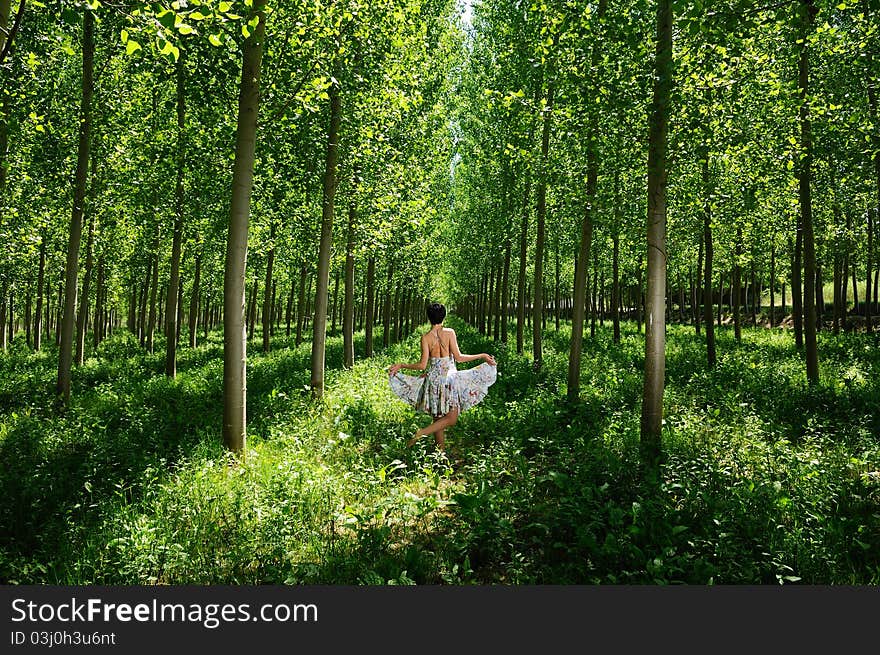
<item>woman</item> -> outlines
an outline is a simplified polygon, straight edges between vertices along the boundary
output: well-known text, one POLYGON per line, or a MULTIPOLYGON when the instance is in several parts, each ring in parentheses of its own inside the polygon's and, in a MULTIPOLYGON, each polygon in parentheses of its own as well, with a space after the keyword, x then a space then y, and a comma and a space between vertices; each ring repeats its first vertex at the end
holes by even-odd
POLYGON ((442 326, 447 311, 442 304, 434 303, 427 308, 427 315, 432 327, 421 339, 421 361, 411 364, 397 363, 389 368, 389 380, 392 390, 398 397, 418 410, 432 415, 434 420, 430 425, 417 431, 407 443, 410 447, 422 436, 434 434, 437 448, 443 451, 445 440, 445 430, 456 423, 460 413, 478 403, 486 396, 488 389, 496 380, 496 361, 490 354, 466 355, 460 352, 454 330, 442 326), (482 359, 486 362, 471 369, 460 371, 456 369, 456 362, 467 362, 482 359), (423 370, 430 365, 429 371, 421 376, 410 376, 399 373, 400 369, 423 370))

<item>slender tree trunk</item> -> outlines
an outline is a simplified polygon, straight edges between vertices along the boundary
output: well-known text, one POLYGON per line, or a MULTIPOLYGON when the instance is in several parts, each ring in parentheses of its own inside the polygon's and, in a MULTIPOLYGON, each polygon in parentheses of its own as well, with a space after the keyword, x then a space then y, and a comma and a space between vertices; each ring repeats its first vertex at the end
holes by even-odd
POLYGON ((83 44, 82 49, 82 90, 80 114, 77 165, 75 179, 74 198, 68 247, 65 286, 64 310, 61 331, 58 374, 56 386, 56 392, 65 405, 69 404, 70 395, 74 329, 77 294, 78 262, 81 238, 82 224, 90 151, 91 114, 94 85, 95 22, 92 11, 86 8, 84 12, 83 44))
POLYGON ((554 328, 557 333, 560 327, 560 302, 561 298, 560 291, 560 266, 558 230, 557 233, 554 245, 554 303, 554 328))
POLYGON ((572 320, 572 332, 569 359, 567 386, 567 397, 569 402, 576 402, 579 397, 581 359, 582 355, 583 327, 585 315, 587 280, 587 273, 591 256, 591 246, 593 227, 592 218, 597 188, 598 170, 595 143, 592 139, 588 145, 587 160, 588 164, 586 196, 586 203, 582 220, 578 256, 576 261, 574 285, 574 302, 572 320))
POLYGON ((75 364, 80 367, 84 361, 85 335, 88 323, 89 300, 93 262, 94 226, 94 211, 90 211, 87 239, 86 258, 83 279, 82 293, 80 297, 79 308, 76 324, 76 339, 75 364))
POLYGON ((158 271, 158 261, 160 241, 160 230, 157 225, 153 247, 153 250, 148 268, 148 287, 150 288, 149 297, 149 318, 148 327, 146 333, 146 345, 148 352, 152 354, 154 351, 154 337, 157 313, 157 299, 159 282, 158 271), (150 281, 150 270, 152 273, 152 280, 150 281))
POLYGON ((45 276, 46 248, 46 239, 44 234, 41 234, 41 239, 36 299, 36 305, 34 331, 34 351, 41 351, 42 323, 42 317, 43 295, 45 276))
POLYGON ((666 277, 666 172, 667 128, 672 81, 672 15, 671 0, 657 0, 657 37, 653 102, 649 127, 648 169, 647 274, 645 341, 645 366, 640 443, 643 466, 653 469, 660 459, 665 369, 665 325, 664 321, 666 277))
POLYGON ((503 271, 500 314, 501 318, 500 338, 503 343, 507 343, 508 335, 509 303, 510 297, 509 278, 511 258, 511 245, 509 235, 505 244, 505 254, 503 267, 503 271))
POLYGON ((366 306, 364 323, 365 339, 365 357, 373 357, 373 335, 375 304, 375 256, 370 256, 368 262, 366 289, 366 306))
POLYGON ((299 346, 302 341, 303 332, 306 309, 306 294, 307 272, 307 266, 303 264, 300 270, 300 279, 297 306, 297 324, 295 342, 295 346, 299 346))
POLYGON ((812 215, 811 192, 812 140, 809 101, 809 54, 807 42, 813 30, 813 22, 817 9, 812 0, 801 0, 802 42, 800 48, 799 71, 801 143, 801 162, 799 172, 799 190, 800 208, 803 225, 804 269, 804 337, 806 356, 807 377, 810 385, 818 384, 819 377, 816 324, 815 286, 816 276, 816 261, 812 215))
MULTIPOLYGON (((705 228, 700 235, 700 240, 697 265, 693 283, 694 287, 692 295, 692 310, 695 332, 699 337, 701 330, 701 326, 703 315, 700 306, 700 297, 703 295, 700 280, 703 270, 705 239, 705 228)), ((702 302, 706 302, 705 297, 702 302)))
MULTIPOLYGON (((338 84, 332 84, 329 89, 329 103, 330 119, 327 137, 327 146, 323 184, 321 231, 315 297, 315 316, 313 324, 313 333, 311 363, 311 384, 312 394, 315 399, 322 397, 324 390, 324 372, 330 257, 332 245, 332 229, 334 217, 334 202, 337 180, 338 144, 341 121, 341 104, 338 84)), ((340 79, 341 75, 337 72, 336 79, 340 79)))
POLYGON ((501 322, 501 299, 503 280, 503 266, 498 266, 495 270, 495 294, 493 300, 494 321, 493 326, 493 340, 498 341, 500 336, 501 322))
POLYGON ((257 303, 259 284, 259 279, 255 275, 252 291, 248 314, 248 338, 251 342, 254 338, 256 320, 257 316, 257 303))
POLYGON ((246 356, 247 346, 244 321, 245 299, 245 283, 250 202, 252 193, 257 121, 260 93, 260 77, 265 27, 264 8, 267 0, 253 0, 251 16, 258 17, 258 23, 245 42, 243 51, 236 138, 224 283, 224 392, 223 437, 226 447, 237 453, 246 451, 246 356))
POLYGON ((553 83, 548 85, 546 108, 544 109, 541 148, 541 167, 538 178, 536 215, 537 219, 533 290, 534 289, 533 310, 533 366, 535 370, 539 370, 543 364, 542 341, 542 332, 544 308, 543 287, 543 256, 545 237, 546 197, 548 168, 549 142, 554 91, 553 83))
POLYGON ((524 331, 526 315, 525 307, 526 299, 526 278, 529 211, 529 202, 531 178, 526 176, 521 218, 520 241, 520 252, 517 297, 517 353, 522 355, 524 348, 524 331))
POLYGON ((270 352, 271 344, 272 298, 275 250, 274 243, 276 231, 274 222, 270 229, 270 235, 271 245, 268 253, 264 289, 262 324, 262 348, 264 353, 270 352))
POLYGON ((165 315, 166 355, 165 370, 167 377, 176 378, 176 355, 178 327, 178 306, 184 202, 184 181, 186 152, 185 111, 185 66, 186 50, 182 49, 176 65, 178 146, 177 177, 175 189, 175 217, 172 241, 172 252, 165 315))
MULTIPOLYGON (((871 271, 873 248, 873 211, 869 210, 867 213, 867 231, 866 264, 865 320, 866 332, 870 334, 872 331, 872 288, 871 271)), ((878 164, 878 187, 880 187, 880 164, 878 164)), ((876 161, 880 162, 880 153, 875 155, 876 161)), ((878 203, 880 203, 880 190, 878 190, 878 203)))
POLYGON ((189 334, 189 347, 194 349, 197 345, 197 336, 199 308, 201 273, 201 262, 202 254, 200 253, 196 256, 195 263, 195 268, 193 284, 191 292, 188 324, 189 334))
POLYGON ((735 258, 734 262, 731 298, 731 303, 733 312, 735 341, 741 342, 741 298, 742 294, 741 281, 741 272, 740 259, 742 255, 742 229, 738 224, 735 247, 735 258))
POLYGON ((393 286, 393 263, 389 262, 388 266, 387 277, 385 288, 385 300, 383 306, 383 347, 386 348, 391 344, 391 302, 393 286))
POLYGON ((769 288, 770 298, 769 325, 772 329, 776 325, 775 316, 775 287, 776 283, 775 242, 775 234, 771 240, 771 252, 770 275, 770 284, 769 288))
MULTIPOLYGON (((10 114, 9 99, 11 94, 4 92, 2 96, 2 106, 0 106, 0 199, 6 199, 7 158, 8 144, 8 122, 7 118, 10 114)), ((0 315, 0 351, 5 351, 7 347, 7 307, 6 300, 9 290, 9 277, 11 273, 5 260, 0 260, 0 315)), ((7 35, 10 28, 9 20, 11 5, 10 0, 0 0, 0 52, 5 47, 7 35)), ((0 70, 0 75, 7 76, 7 70, 0 70)), ((5 222, 0 215, 0 223, 5 222)), ((12 322, 11 314, 8 321, 12 322)))
POLYGON ((354 274, 354 256, 356 222, 357 216, 355 205, 352 201, 349 205, 348 222, 348 231, 346 249, 344 295, 343 322, 343 334, 344 368, 351 368, 354 363, 354 295, 355 291, 354 286, 355 281, 354 274))
POLYGON ((330 313, 331 319, 331 326, 330 335, 335 336, 336 331, 338 300, 338 295, 340 275, 338 269, 334 273, 334 286, 332 308, 330 313))
POLYGON ((816 298, 816 330, 822 330, 824 318, 824 295, 822 271, 822 265, 820 260, 817 260, 816 265, 816 276, 815 280, 816 298))
POLYGON ((104 337, 104 327, 106 308, 106 300, 105 295, 106 291, 104 255, 102 254, 98 261, 97 276, 96 304, 93 328, 93 345, 96 350, 104 337))
POLYGON ((802 244, 803 235, 801 218, 798 217, 796 232, 796 237, 794 247, 794 261, 792 267, 792 308, 796 347, 800 351, 803 347, 804 342, 803 325, 803 311, 802 302, 803 298, 801 274, 802 270, 801 262, 802 244))

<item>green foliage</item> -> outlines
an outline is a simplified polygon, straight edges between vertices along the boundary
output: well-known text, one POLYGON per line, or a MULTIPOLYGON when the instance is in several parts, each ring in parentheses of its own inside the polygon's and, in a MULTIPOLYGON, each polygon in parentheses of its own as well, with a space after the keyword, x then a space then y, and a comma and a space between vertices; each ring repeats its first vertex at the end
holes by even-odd
POLYGON ((217 335, 196 350, 182 350, 177 381, 164 378, 162 355, 145 355, 131 336, 119 331, 75 375, 72 407, 59 417, 50 406, 55 352, 31 354, 18 345, 0 360, 0 452, 7 464, 0 475, 0 578, 11 583, 98 583, 102 584, 249 583, 411 584, 438 583, 880 583, 880 473, 880 374, 880 358, 863 335, 824 339, 823 386, 810 390, 789 336, 747 329, 739 347, 723 329, 719 335, 719 364, 713 371, 704 367, 702 342, 687 328, 670 327, 665 435, 666 460, 661 479, 653 485, 640 477, 638 457, 642 340, 629 323, 618 347, 605 329, 586 342, 581 401, 575 408, 560 402, 567 364, 567 328, 547 334, 545 367, 539 375, 509 347, 488 343, 453 317, 463 351, 495 353, 500 375, 485 401, 463 415, 448 437, 450 457, 439 456, 425 439, 409 452, 403 442, 423 420, 391 395, 384 370, 392 361, 411 360, 417 351, 417 335, 344 371, 340 338, 329 338, 327 392, 320 404, 309 400, 309 345, 294 349, 278 338, 272 354, 252 356, 249 363, 249 453, 240 463, 220 447, 222 344, 217 335))

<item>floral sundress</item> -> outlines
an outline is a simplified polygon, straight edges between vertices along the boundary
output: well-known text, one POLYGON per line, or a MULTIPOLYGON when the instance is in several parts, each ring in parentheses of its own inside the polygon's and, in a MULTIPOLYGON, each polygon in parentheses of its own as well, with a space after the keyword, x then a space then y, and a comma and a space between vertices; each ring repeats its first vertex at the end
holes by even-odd
POLYGON ((419 411, 425 412, 435 417, 443 416, 453 409, 463 412, 482 401, 488 393, 488 389, 497 379, 497 366, 486 363, 464 370, 458 371, 453 356, 430 357, 427 372, 421 376, 408 375, 398 372, 389 378, 390 387, 396 396, 419 411))

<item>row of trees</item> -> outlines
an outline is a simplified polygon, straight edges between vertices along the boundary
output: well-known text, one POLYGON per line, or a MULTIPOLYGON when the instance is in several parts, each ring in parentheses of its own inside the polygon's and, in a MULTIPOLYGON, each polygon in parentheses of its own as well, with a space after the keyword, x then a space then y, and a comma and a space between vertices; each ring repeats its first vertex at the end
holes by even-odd
MULTIPOLYGON (((823 283, 832 281, 832 326, 841 329, 851 300, 866 330, 873 330, 877 281, 877 212, 880 205, 880 123, 876 107, 878 34, 875 8, 867 2, 852 4, 805 0, 761 5, 735 1, 675 5, 665 0, 609 4, 488 2, 480 6, 471 36, 468 75, 462 78, 461 153, 455 192, 458 240, 477 233, 490 258, 459 251, 449 267, 468 271, 455 291, 478 326, 501 311, 516 318, 518 352, 522 352, 526 308, 535 312, 531 323, 537 327, 543 310, 568 308, 573 327, 567 395, 577 399, 584 312, 600 303, 610 306, 617 340, 620 307, 645 308, 646 362, 642 433, 649 452, 657 453, 662 415, 665 315, 671 303, 689 307, 696 327, 705 329, 708 364, 715 365, 714 304, 729 298, 738 339, 746 294, 754 304, 768 288, 772 307, 787 283, 797 343, 804 346, 808 379, 814 384, 819 378, 816 331, 824 304, 823 283), (849 279, 865 281, 863 301, 846 297, 849 279)), ((532 351, 536 368, 541 366, 541 329, 534 329, 532 351)))
POLYGON ((372 355, 374 324, 387 344, 413 328, 432 287, 428 257, 432 235, 440 230, 446 214, 452 142, 446 122, 450 70, 461 56, 461 27, 448 0, 398 0, 378 6, 367 2, 303 2, 282 6, 247 0, 240 2, 141 3, 63 2, 39 11, 28 6, 3 69, 3 167, 7 182, 0 210, 0 232, 9 250, 0 267, 0 331, 5 335, 23 326, 28 343, 40 349, 40 336, 52 329, 59 345, 58 396, 69 402, 71 368, 115 328, 125 325, 150 352, 163 332, 167 375, 175 376, 179 338, 195 347, 200 331, 224 324, 224 440, 234 450, 245 449, 246 343, 260 321, 263 351, 282 322, 292 345, 312 342, 312 390, 317 398, 323 393, 325 332, 340 329, 344 335, 346 367, 353 363, 356 324, 368 332, 364 355, 372 355))

